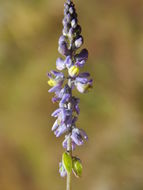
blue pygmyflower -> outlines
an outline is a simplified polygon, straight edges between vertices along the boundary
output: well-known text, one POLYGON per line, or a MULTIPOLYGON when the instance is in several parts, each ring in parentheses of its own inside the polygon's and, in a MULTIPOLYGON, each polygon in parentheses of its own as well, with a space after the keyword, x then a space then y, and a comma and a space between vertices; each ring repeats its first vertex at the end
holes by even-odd
MULTIPOLYGON (((70 160, 70 158, 76 160, 76 157, 72 157, 72 151, 78 146, 83 145, 84 141, 88 139, 86 132, 82 129, 77 128, 76 122, 80 113, 79 104, 80 100, 73 95, 73 88, 77 89, 80 93, 84 93, 89 91, 92 86, 93 81, 89 78, 90 74, 86 72, 82 73, 80 72, 80 68, 84 66, 88 58, 88 53, 87 49, 83 49, 79 52, 76 51, 82 46, 84 40, 81 34, 81 28, 78 23, 77 14, 73 3, 71 0, 67 0, 64 6, 64 10, 63 29, 61 37, 60 35, 58 46, 59 44, 58 50, 62 57, 58 58, 56 62, 56 67, 58 71, 52 70, 48 75, 49 79, 48 83, 51 87, 48 91, 56 94, 52 99, 53 103, 58 102, 59 104, 59 108, 55 110, 52 114, 56 119, 53 125, 52 130, 57 138, 64 134, 65 138, 62 144, 66 150, 69 157, 66 158, 70 160), (63 73, 63 70, 67 70, 67 75, 63 73)), ((71 161, 69 162, 65 160, 60 163, 59 168, 59 172, 62 177, 69 176, 67 171, 68 165, 71 161)), ((74 167, 74 172, 79 173, 79 167, 77 172, 76 172, 74 167)), ((80 164, 79 164, 81 169, 81 162, 80 164)), ((69 169, 71 166, 69 164, 69 169)))

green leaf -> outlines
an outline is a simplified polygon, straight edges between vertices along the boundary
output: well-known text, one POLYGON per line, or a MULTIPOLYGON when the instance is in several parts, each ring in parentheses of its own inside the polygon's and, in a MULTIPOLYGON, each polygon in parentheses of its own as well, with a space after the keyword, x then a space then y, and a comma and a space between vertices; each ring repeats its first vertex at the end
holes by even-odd
POLYGON ((70 153, 64 152, 62 156, 62 162, 65 169, 68 173, 71 173, 72 169, 72 159, 70 155, 68 154, 70 153))
POLYGON ((82 175, 82 169, 83 169, 80 159, 74 157, 73 160, 73 166, 72 170, 73 168, 73 173, 74 173, 76 177, 81 177, 82 175))

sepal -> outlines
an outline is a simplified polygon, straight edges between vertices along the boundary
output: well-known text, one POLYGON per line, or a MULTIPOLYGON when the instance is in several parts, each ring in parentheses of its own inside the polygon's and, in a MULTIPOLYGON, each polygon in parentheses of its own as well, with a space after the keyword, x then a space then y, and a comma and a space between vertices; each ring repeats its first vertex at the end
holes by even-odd
POLYGON ((83 169, 81 161, 79 158, 73 157, 73 165, 72 170, 75 176, 78 178, 82 176, 82 169, 83 169))
POLYGON ((72 159, 68 152, 64 152, 62 156, 62 163, 67 173, 71 173, 72 169, 72 159))

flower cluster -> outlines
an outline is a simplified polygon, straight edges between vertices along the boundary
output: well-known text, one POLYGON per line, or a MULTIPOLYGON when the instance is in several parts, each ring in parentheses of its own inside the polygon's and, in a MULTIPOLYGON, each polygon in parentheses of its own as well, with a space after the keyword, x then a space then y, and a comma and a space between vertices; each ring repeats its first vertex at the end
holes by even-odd
MULTIPOLYGON (((49 79, 48 83, 51 87, 49 90, 50 94, 52 92, 56 94, 52 99, 53 103, 58 102, 59 104, 59 108, 55 110, 51 115, 56 118, 56 120, 53 125, 52 130, 56 136, 56 137, 60 137, 61 135, 65 134, 65 138, 62 144, 67 151, 71 151, 75 149, 76 145, 80 146, 85 142, 83 141, 88 139, 87 135, 83 129, 77 128, 76 123, 78 116, 80 112, 79 105, 79 98, 76 98, 72 93, 73 89, 77 89, 81 93, 87 93, 92 86, 92 79, 90 79, 90 74, 86 72, 80 73, 80 68, 84 66, 88 58, 88 52, 85 48, 78 52, 78 49, 82 46, 83 42, 83 38, 81 34, 81 28, 78 22, 76 11, 73 2, 69 0, 64 4, 64 10, 63 29, 61 37, 59 39, 59 45, 58 50, 62 57, 57 59, 56 64, 57 71, 52 70, 48 75, 49 79), (68 144, 69 138, 71 143, 71 150, 69 150, 68 144), (67 75, 64 74, 63 70, 67 70, 67 75)), ((60 173, 62 177, 66 175, 66 170, 62 163, 60 163, 60 173)))

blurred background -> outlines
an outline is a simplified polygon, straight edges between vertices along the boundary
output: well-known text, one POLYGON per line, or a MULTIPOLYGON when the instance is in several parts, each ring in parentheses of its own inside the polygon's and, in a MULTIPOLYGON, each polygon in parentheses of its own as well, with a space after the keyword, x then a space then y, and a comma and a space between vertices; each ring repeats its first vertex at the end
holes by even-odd
MULTIPOLYGON (((143 190, 143 98, 143 0, 122 0, 118 1, 110 0, 89 0, 87 1, 80 0, 75 1, 80 23, 82 27, 82 31, 85 41, 84 47, 88 48, 89 52, 89 59, 83 71, 90 71, 94 81, 94 89, 88 94, 75 93, 81 100, 80 106, 81 112, 77 125, 87 131, 90 140, 82 147, 76 149, 75 154, 81 158, 84 167, 83 171, 83 175, 81 179, 73 179, 73 189, 92 190, 143 190)), ((64 0, 0 0, 0 190, 61 190, 65 189, 65 179, 61 179, 58 172, 58 166, 63 150, 61 145, 63 137, 56 139, 51 130, 54 120, 50 115, 57 106, 51 103, 52 94, 48 93, 47 77, 46 74, 48 70, 55 69, 55 61, 59 55, 57 49, 59 36, 61 35, 62 27, 63 8, 64 0)))

